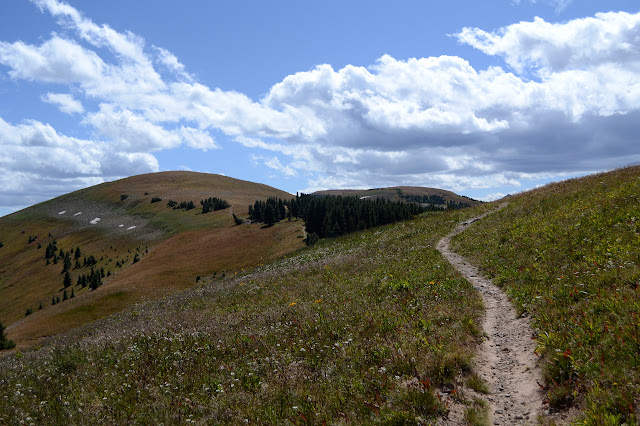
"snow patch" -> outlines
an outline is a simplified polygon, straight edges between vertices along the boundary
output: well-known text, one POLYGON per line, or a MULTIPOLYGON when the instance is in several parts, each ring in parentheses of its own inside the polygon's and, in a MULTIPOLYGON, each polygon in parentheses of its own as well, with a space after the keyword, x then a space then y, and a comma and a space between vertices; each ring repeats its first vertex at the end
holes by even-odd
POLYGON ((119 227, 119 228, 123 228, 124 226, 124 224, 120 224, 119 227))
POLYGON ((57 213, 60 215, 64 215, 66 212, 66 210, 64 210, 57 213))
POLYGON ((91 223, 89 224, 95 225, 102 219, 98 217, 97 217, 95 218, 89 222, 91 223))
POLYGON ((131 230, 137 227, 138 226, 131 226, 127 228, 127 230, 131 230))
POLYGON ((73 215, 76 216, 83 214, 82 213, 82 212, 78 212, 73 215))

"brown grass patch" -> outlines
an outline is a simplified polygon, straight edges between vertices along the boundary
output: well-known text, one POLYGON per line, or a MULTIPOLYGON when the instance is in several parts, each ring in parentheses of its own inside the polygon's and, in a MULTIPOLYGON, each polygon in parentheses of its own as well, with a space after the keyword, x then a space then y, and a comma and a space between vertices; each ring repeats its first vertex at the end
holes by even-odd
POLYGON ((196 276, 209 276, 215 273, 233 273, 247 267, 277 258, 302 246, 301 231, 302 222, 283 222, 270 228, 262 228, 258 225, 245 225, 232 228, 191 231, 179 234, 160 243, 138 262, 119 272, 98 289, 35 313, 8 327, 7 334, 21 347, 29 346, 39 341, 42 337, 54 335, 120 311, 133 304, 165 296, 177 291, 194 286, 196 276))

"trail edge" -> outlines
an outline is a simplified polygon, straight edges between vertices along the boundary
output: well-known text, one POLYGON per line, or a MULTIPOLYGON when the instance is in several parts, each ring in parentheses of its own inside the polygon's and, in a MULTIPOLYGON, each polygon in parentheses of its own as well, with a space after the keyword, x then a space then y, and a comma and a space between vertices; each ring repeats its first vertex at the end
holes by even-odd
MULTIPOLYGON (((498 425, 520 425, 537 424, 538 416, 543 413, 544 394, 541 388, 542 381, 535 351, 537 343, 533 340, 534 334, 525 315, 518 317, 506 294, 480 273, 479 269, 468 262, 465 258, 451 250, 450 245, 451 238, 467 229, 471 224, 509 204, 504 202, 496 209, 477 217, 462 222, 449 234, 439 241, 437 249, 473 286, 481 295, 486 309, 482 325, 484 338, 474 361, 474 370, 488 385, 489 393, 486 397, 489 407, 489 424, 498 425)), ((457 423, 461 417, 453 418, 448 418, 457 423)), ((442 424, 456 424, 445 420, 442 424)))

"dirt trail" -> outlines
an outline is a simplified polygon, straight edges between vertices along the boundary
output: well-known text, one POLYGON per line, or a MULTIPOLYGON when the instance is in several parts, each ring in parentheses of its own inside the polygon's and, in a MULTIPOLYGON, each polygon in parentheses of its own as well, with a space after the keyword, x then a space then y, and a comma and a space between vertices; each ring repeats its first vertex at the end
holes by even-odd
POLYGON ((464 230, 475 221, 480 220, 489 212, 479 217, 460 223, 455 230, 440 241, 437 248, 443 255, 481 294, 486 308, 486 313, 483 323, 485 338, 475 358, 476 372, 487 382, 490 391, 486 398, 490 406, 490 424, 499 425, 536 424, 537 416, 543 413, 543 394, 538 383, 542 381, 534 352, 536 345, 532 338, 533 334, 527 317, 516 318, 516 312, 507 298, 506 294, 480 273, 479 269, 472 265, 464 258, 450 249, 450 239, 464 230))

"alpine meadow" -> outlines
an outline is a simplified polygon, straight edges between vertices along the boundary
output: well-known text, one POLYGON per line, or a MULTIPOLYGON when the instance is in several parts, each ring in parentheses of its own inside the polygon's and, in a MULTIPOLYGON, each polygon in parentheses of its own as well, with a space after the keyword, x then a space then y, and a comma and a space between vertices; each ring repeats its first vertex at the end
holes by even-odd
MULTIPOLYGON (((0 411, 4 423, 60 424, 201 423, 313 424, 330 423, 401 424, 460 423, 483 424, 496 416, 489 408, 494 388, 490 377, 483 377, 475 360, 483 339, 484 304, 477 292, 435 248, 439 240, 465 220, 468 227, 452 239, 453 248, 474 263, 511 297, 519 316, 530 317, 541 376, 542 406, 525 421, 547 423, 613 424, 637 422, 639 296, 637 255, 640 166, 561 182, 509 197, 507 206, 495 211, 497 203, 485 203, 472 207, 425 212, 404 220, 304 245, 304 220, 290 217, 269 226, 248 221, 248 204, 205 213, 164 206, 178 184, 194 199, 197 182, 215 182, 223 179, 191 174, 136 177, 79 192, 1 219, 3 224, 20 222, 27 232, 2 233, 4 256, 26 256, 46 271, 44 247, 37 249, 27 237, 49 225, 60 248, 80 246, 82 251, 102 256, 95 267, 129 255, 129 261, 94 291, 75 285, 76 298, 39 309, 20 320, 4 313, 8 337, 19 345, 2 357, 0 411), (127 250, 114 251, 110 261, 91 245, 88 232, 71 219, 59 219, 60 205, 92 209, 97 196, 112 197, 112 213, 122 222, 128 217, 147 222, 134 245, 150 248, 137 263, 127 250), (262 254, 252 260, 243 256, 242 264, 211 270, 221 262, 197 232, 218 224, 234 236, 225 236, 230 251, 262 254), (173 257, 177 277, 185 275, 178 266, 188 258, 189 283, 156 282, 154 273, 173 257), (290 233, 287 248, 269 259, 264 254, 290 233), (178 236, 182 245, 174 250, 162 246, 178 236), (193 241, 187 256, 177 254, 186 241, 193 241), (229 215, 229 208, 245 219, 237 225, 229 215), (173 215, 180 218, 178 231, 170 227, 173 215), (164 201, 152 204, 152 192, 164 201), (53 210, 52 220, 38 216, 53 210), (253 233, 273 239, 269 244, 253 233), (121 202, 135 203, 123 209, 121 202)), ((243 192, 269 189, 224 178, 227 188, 207 192, 233 201, 243 192)), ((113 232, 101 228, 94 240, 111 248, 113 232)), ((60 260, 50 292, 63 288, 60 260)), ((34 284, 30 292, 50 295, 34 284)), ((3 284, 3 292, 9 295, 13 286, 3 284)))
POLYGON ((0 2, 0 425, 207 425, 640 426, 640 3, 636 0, 296 1, 8 0, 0 2))

